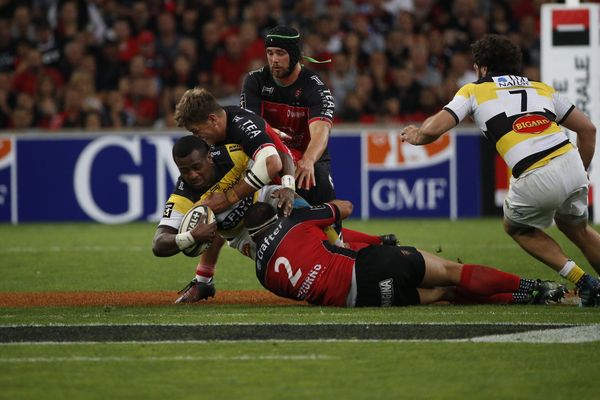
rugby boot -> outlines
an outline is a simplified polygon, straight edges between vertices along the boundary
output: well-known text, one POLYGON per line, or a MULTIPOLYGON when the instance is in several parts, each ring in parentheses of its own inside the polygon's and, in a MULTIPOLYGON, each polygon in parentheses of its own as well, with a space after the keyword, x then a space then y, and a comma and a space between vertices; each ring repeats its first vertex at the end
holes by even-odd
POLYGON ((581 300, 580 305, 582 307, 589 307, 600 306, 600 283, 598 280, 587 274, 585 274, 576 285, 578 290, 578 294, 581 300))
POLYGON ((199 282, 195 278, 184 288, 178 292, 181 296, 176 299, 174 303, 185 303, 196 302, 200 300, 207 299, 215 296, 216 290, 212 279, 208 282, 199 282))
POLYGON ((559 303, 564 297, 567 292, 566 286, 553 281, 547 280, 543 281, 538 278, 536 286, 531 293, 532 299, 531 304, 542 304, 559 303))

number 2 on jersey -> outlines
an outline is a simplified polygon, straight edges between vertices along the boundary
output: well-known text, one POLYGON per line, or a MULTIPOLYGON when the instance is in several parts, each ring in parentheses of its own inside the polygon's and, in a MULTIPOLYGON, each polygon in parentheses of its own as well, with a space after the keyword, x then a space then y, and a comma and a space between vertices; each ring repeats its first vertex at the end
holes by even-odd
POLYGON ((280 269, 280 265, 284 266, 288 276, 288 278, 292 285, 295 287, 302 274, 301 269, 300 269, 294 274, 293 274, 291 265, 288 259, 284 257, 279 257, 275 262, 274 267, 274 271, 279 274, 280 269))

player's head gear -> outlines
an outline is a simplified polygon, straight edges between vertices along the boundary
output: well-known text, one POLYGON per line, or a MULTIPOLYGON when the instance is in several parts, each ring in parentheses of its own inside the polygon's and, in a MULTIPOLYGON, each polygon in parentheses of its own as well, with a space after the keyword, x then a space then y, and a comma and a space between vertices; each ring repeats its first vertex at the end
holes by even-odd
POLYGON ((277 26, 268 32, 265 39, 265 48, 270 47, 274 47, 281 48, 287 51, 290 59, 288 75, 293 71, 300 58, 300 53, 301 53, 299 40, 300 36, 299 32, 294 28, 287 26, 277 26))
POLYGON ((177 140, 172 149, 172 154, 173 158, 183 158, 188 156, 192 151, 197 150, 201 156, 205 156, 208 154, 209 148, 208 144, 205 141, 198 137, 193 135, 184 136, 177 140))
POLYGON ((494 34, 488 34, 483 37, 471 45, 475 64, 481 67, 487 67, 488 74, 503 74, 518 75, 521 71, 522 53, 518 46, 505 36, 494 34))
POLYGON ((257 202, 248 209, 245 214, 245 224, 250 235, 253 236, 266 227, 277 221, 277 213, 274 207, 268 203, 261 202, 257 202))

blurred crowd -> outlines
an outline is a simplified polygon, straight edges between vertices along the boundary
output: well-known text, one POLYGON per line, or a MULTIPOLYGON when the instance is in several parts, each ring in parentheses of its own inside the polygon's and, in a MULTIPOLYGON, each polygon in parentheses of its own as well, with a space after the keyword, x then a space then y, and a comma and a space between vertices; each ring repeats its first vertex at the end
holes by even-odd
POLYGON ((301 32, 304 54, 320 60, 333 60, 322 64, 305 62, 307 67, 317 71, 331 88, 336 99, 336 121, 342 122, 382 123, 420 121, 448 102, 460 86, 475 79, 469 44, 486 33, 508 34, 523 50, 524 74, 531 79, 539 79, 540 45, 540 10, 541 0, 355 0, 122 0, 0 0, 0 129, 30 129, 53 130, 69 128, 87 129, 173 126, 174 105, 185 90, 198 85, 208 88, 225 104, 237 104, 244 74, 265 64, 263 39, 266 31, 278 24, 292 25, 301 32))

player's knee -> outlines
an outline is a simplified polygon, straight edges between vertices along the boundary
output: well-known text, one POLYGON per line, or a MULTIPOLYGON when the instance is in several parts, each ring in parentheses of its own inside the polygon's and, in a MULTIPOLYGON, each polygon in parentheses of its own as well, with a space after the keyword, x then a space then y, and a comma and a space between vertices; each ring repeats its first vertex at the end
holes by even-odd
POLYGON ((531 227, 522 226, 518 226, 511 224, 506 221, 504 223, 504 229, 506 233, 512 237, 525 236, 531 235, 535 232, 537 228, 531 227))

